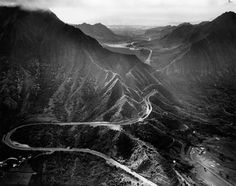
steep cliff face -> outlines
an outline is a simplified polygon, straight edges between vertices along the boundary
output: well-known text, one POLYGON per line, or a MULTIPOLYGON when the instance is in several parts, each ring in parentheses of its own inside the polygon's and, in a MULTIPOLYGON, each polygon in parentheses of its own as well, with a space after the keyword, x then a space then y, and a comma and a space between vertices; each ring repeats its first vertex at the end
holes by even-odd
POLYGON ((210 22, 206 22, 196 25, 183 25, 178 27, 169 35, 162 39, 162 42, 168 45, 182 45, 186 46, 186 50, 181 53, 178 58, 171 63, 164 69, 167 74, 175 73, 184 74, 198 74, 202 75, 213 74, 218 74, 227 73, 236 67, 236 25, 236 14, 232 12, 226 12, 214 20, 210 22))
MULTIPOLYGON (((47 11, 26 11, 19 8, 7 8, 3 7, 0 12, 1 31, 0 35, 1 51, 1 109, 8 114, 20 116, 26 116, 43 114, 60 121, 82 121, 103 120, 110 121, 126 119, 137 116, 142 109, 142 92, 148 85, 161 83, 155 77, 151 75, 152 68, 138 60, 135 56, 118 54, 109 51, 105 49, 94 39, 86 35, 78 29, 62 22, 52 13, 47 11)), ((1 118, 5 118, 4 113, 2 113, 1 118)))
MULTIPOLYGON (((173 140, 164 132, 160 133, 157 129, 158 123, 152 123, 157 127, 151 128, 147 119, 132 126, 119 126, 113 130, 103 126, 95 127, 84 125, 78 126, 78 130, 74 130, 76 126, 63 127, 58 130, 44 123, 52 122, 87 121, 120 121, 140 117, 148 108, 151 112, 151 106, 145 104, 144 97, 154 89, 158 91, 153 98, 160 120, 165 109, 173 112, 178 111, 175 107, 175 100, 171 93, 160 82, 158 74, 153 74, 154 70, 150 66, 145 64, 132 55, 124 55, 111 52, 103 48, 97 41, 73 26, 61 22, 53 13, 46 11, 27 11, 20 8, 10 8, 2 7, 0 11, 0 118, 0 138, 16 125, 37 122, 43 123, 41 132, 35 133, 28 129, 19 133, 18 142, 22 138, 32 142, 36 139, 39 147, 43 147, 45 138, 55 148, 62 146, 67 149, 72 147, 72 140, 75 140, 75 148, 89 148, 98 150, 115 159, 138 173, 145 175, 155 182, 167 185, 178 182, 176 175, 168 161, 157 152, 156 148, 172 145, 173 140), (157 147, 146 146, 145 141, 157 147), (146 123, 145 127, 138 129, 140 125, 146 123), (55 143, 61 137, 62 141, 57 144, 55 143), (143 134, 149 137, 141 139, 143 134), (47 136, 40 139, 41 134, 47 136), (55 134, 55 139, 50 138, 55 134), (154 131, 153 135, 149 134, 154 131)), ((63 153, 55 153, 50 161, 56 162, 54 171, 49 175, 59 177, 54 184, 63 183, 65 177, 57 173, 57 165, 64 167, 73 162, 74 168, 70 167, 63 175, 71 175, 65 179, 68 184, 72 179, 70 170, 81 167, 74 158, 68 163, 68 157, 64 156, 66 160, 60 159, 63 153)), ((89 175, 94 173, 94 177, 99 178, 101 177, 91 170, 97 166, 103 167, 108 165, 100 165, 96 157, 90 157, 96 161, 91 167, 81 171, 73 171, 88 175, 89 180, 93 179, 89 175)), ((84 179, 77 179, 76 184, 81 182, 87 183, 84 179)), ((38 176, 45 172, 43 167, 38 176)), ((45 167, 49 164, 42 162, 45 167)), ((109 177, 105 175, 106 179, 106 184, 109 177)), ((49 185, 49 181, 43 185, 49 185)), ((169 130, 167 126, 164 130, 169 130)), ((91 185, 96 185, 100 183, 96 183, 91 185)))

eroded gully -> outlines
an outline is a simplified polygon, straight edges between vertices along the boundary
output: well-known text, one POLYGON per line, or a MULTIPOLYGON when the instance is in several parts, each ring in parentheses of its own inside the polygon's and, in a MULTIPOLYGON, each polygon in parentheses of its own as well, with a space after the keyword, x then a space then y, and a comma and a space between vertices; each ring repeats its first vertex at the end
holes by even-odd
MULTIPOLYGON (((99 157, 103 159, 109 164, 121 169, 131 175, 138 179, 146 185, 156 186, 158 185, 135 172, 128 167, 120 163, 108 156, 100 152, 96 151, 86 148, 60 148, 54 147, 56 148, 36 147, 30 147, 30 146, 26 144, 22 144, 15 141, 12 141, 11 138, 12 134, 17 130, 21 128, 42 124, 43 123, 36 123, 32 124, 22 125, 13 129, 3 136, 2 142, 8 146, 13 149, 25 151, 37 151, 48 152, 52 153, 57 151, 70 152, 75 152, 88 153, 99 157)), ((153 91, 146 96, 145 95, 144 101, 146 105, 146 109, 144 113, 143 113, 141 117, 133 118, 127 120, 116 122, 79 122, 57 123, 45 123, 42 125, 57 125, 61 126, 70 125, 88 125, 92 127, 96 127, 103 126, 108 127, 113 130, 122 130, 122 126, 127 125, 131 125, 144 120, 149 116, 152 111, 152 106, 150 102, 149 98, 157 92, 158 91, 154 90, 153 91)))

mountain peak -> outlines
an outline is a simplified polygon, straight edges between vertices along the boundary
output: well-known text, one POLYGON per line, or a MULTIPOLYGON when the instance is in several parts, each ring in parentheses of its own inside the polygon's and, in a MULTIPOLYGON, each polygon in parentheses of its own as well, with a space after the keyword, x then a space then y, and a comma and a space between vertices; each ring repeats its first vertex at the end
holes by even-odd
POLYGON ((187 26, 192 25, 192 24, 188 22, 183 22, 185 23, 182 23, 178 26, 187 26))
POLYGON ((231 11, 227 12, 226 12, 221 15, 214 20, 212 21, 215 22, 226 24, 224 23, 228 22, 226 23, 230 22, 234 23, 232 22, 236 23, 236 13, 231 11))
POLYGON ((93 25, 100 26, 106 26, 101 23, 97 23, 93 25))
POLYGON ((97 23, 92 25, 93 24, 82 23, 84 24, 74 25, 78 28, 83 32, 88 35, 97 39, 97 40, 108 41, 118 41, 123 38, 117 35, 113 33, 113 31, 108 28, 108 27, 101 23, 97 23))
POLYGON ((222 14, 222 15, 235 16, 236 14, 236 13, 232 11, 228 11, 222 14))

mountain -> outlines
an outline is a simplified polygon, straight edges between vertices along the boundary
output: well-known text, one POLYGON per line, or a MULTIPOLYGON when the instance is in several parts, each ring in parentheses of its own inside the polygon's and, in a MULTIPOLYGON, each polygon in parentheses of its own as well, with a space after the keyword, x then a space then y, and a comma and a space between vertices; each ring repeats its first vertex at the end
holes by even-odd
POLYGON ((104 25, 100 23, 95 24, 93 25, 85 23, 77 25, 74 26, 77 28, 78 28, 86 34, 100 41, 107 42, 111 42, 123 40, 126 39, 123 36, 117 35, 112 32, 114 31, 112 31, 104 25))
POLYGON ((179 48, 184 48, 170 64, 164 68, 167 73, 176 73, 191 74, 195 73, 200 74, 210 74, 214 73, 219 74, 228 72, 233 70, 236 66, 236 52, 236 14, 233 12, 227 12, 210 22, 204 22, 197 25, 186 24, 180 25, 174 30, 172 32, 161 39, 160 42, 163 46, 167 47, 171 47, 175 46, 179 48))
POLYGON ((124 36, 131 40, 133 39, 131 38, 136 38, 136 39, 143 35, 144 34, 146 29, 150 28, 150 26, 134 25, 109 25, 109 28, 116 34, 124 36))
POLYGON ((173 29, 172 30, 169 34, 167 34, 163 37, 161 39, 162 42, 166 44, 172 45, 182 43, 180 42, 185 42, 190 36, 192 34, 195 27, 195 26, 189 23, 183 23, 179 25, 173 29))
MULTIPOLYGON (((0 185, 38 185, 42 186, 55 185, 159 185, 202 185, 205 175, 198 163, 202 148, 211 154, 207 158, 214 157, 214 162, 227 168, 222 174, 227 175, 228 168, 234 166, 234 154, 230 150, 236 145, 228 143, 235 139, 235 94, 231 84, 235 85, 233 78, 208 86, 208 81, 198 81, 198 84, 170 83, 169 79, 176 80, 172 74, 178 72, 183 80, 187 80, 193 77, 198 80, 206 66, 209 61, 199 63, 195 57, 216 57, 226 50, 233 55, 235 37, 234 14, 226 14, 212 22, 197 25, 186 35, 179 31, 159 39, 159 49, 167 53, 179 47, 175 55, 179 57, 165 68, 159 71, 149 65, 145 64, 133 55, 128 55, 112 52, 102 47, 97 40, 83 33, 80 29, 62 22, 51 12, 47 10, 28 10, 18 7, 0 7, 0 135, 1 139, 0 148, 0 185), (188 57, 193 59, 187 64, 180 61, 191 51, 195 54, 188 57), (183 88, 187 93, 181 95, 177 88, 183 88), (204 49, 209 50, 206 56, 204 49), (222 47, 229 47, 222 51, 222 47)), ((230 56, 225 56, 223 63, 231 64, 226 60, 230 56)), ((213 169, 208 164, 204 164, 204 168, 213 169)), ((211 177, 218 173, 206 172, 211 177)), ((208 68, 209 72, 213 72, 215 68, 208 68)), ((230 177, 235 178, 234 173, 230 173, 230 177)), ((156 44, 151 42, 150 47, 156 44)), ((184 24, 180 27, 186 28, 184 24)))
POLYGON ((139 109, 136 102, 140 100, 141 92, 136 92, 130 89, 141 91, 148 84, 157 81, 148 74, 153 70, 149 66, 145 65, 134 56, 117 54, 104 49, 96 40, 84 34, 78 29, 63 23, 53 14, 50 12, 31 11, 33 12, 24 11, 19 8, 1 8, 1 37, 0 41, 1 45, 1 69, 2 75, 1 88, 1 106, 6 112, 10 109, 14 108, 14 112, 22 115, 26 114, 42 113, 50 115, 54 117, 58 120, 71 121, 85 121, 97 119, 106 120, 113 120, 120 119, 134 115, 138 113, 139 109), (135 73, 140 74, 147 78, 136 82, 139 78, 135 73), (115 117, 106 117, 111 111, 115 117), (121 112, 124 107, 126 112, 121 112))
MULTIPOLYGON (((105 49, 93 38, 83 33, 80 29, 62 22, 51 11, 25 10, 19 7, 0 7, 0 118, 1 122, 0 129, 1 137, 11 129, 17 126, 31 123, 45 123, 30 127, 23 127, 17 138, 17 142, 31 141, 33 146, 42 147, 51 146, 57 148, 61 147, 84 148, 98 151, 116 160, 142 175, 152 175, 153 182, 167 185, 171 185, 178 182, 176 174, 168 162, 157 150, 180 144, 164 131, 182 129, 185 124, 177 123, 177 127, 169 126, 161 126, 163 131, 159 130, 157 121, 148 122, 140 128, 138 127, 145 122, 138 121, 135 127, 128 125, 124 127, 117 125, 118 129, 114 130, 104 126, 94 127, 88 125, 62 126, 62 128, 46 123, 57 122, 90 122, 94 121, 100 122, 128 121, 146 114, 146 110, 151 111, 151 106, 147 105, 145 96, 154 90, 156 91, 151 100, 155 109, 156 118, 164 122, 181 120, 184 116, 178 116, 177 108, 178 102, 162 83, 160 78, 153 68, 145 64, 133 55, 118 54, 105 49), (177 115, 177 116, 163 114, 164 110, 177 115), (75 140, 73 145, 71 139, 75 140)), ((66 180, 61 176, 69 175, 66 181, 72 181, 72 173, 90 174, 97 179, 101 177, 92 174, 97 170, 97 162, 103 162, 100 168, 104 170, 108 165, 98 157, 91 155, 91 159, 82 161, 83 163, 88 161, 91 168, 80 171, 74 171, 80 168, 78 158, 72 157, 69 165, 62 159, 66 157, 64 152, 52 154, 48 161, 44 158, 39 161, 33 159, 32 168, 45 178, 36 178, 36 181, 46 181, 42 185, 50 185, 52 180, 48 180, 47 175, 58 176, 57 170, 72 166, 59 177, 53 181, 54 185, 58 182, 62 183, 66 180), (55 165, 55 170, 51 168, 55 165)), ((5 151, 0 156, 11 156, 20 153, 1 144, 0 148, 5 151)), ((71 152, 68 157, 79 153, 71 152)), ((117 173, 112 176, 122 175, 117 173)))
POLYGON ((145 32, 145 36, 148 37, 152 38, 152 40, 155 39, 159 39, 170 33, 171 31, 175 29, 175 26, 167 25, 169 26, 164 26, 151 28, 146 30, 145 32))

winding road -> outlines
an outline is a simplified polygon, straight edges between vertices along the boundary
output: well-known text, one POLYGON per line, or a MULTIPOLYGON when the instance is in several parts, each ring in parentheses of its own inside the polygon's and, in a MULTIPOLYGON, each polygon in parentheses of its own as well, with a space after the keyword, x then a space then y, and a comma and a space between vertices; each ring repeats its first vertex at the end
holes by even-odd
MULTIPOLYGON (((130 42, 132 43, 126 43, 110 44, 108 43, 102 44, 108 46, 112 48, 126 48, 130 50, 148 50, 149 52, 149 54, 147 58, 144 62, 145 63, 149 65, 151 65, 151 58, 153 51, 150 49, 145 47, 141 47, 139 48, 134 45, 135 42, 130 42), (128 46, 129 45, 131 46, 128 46)), ((151 37, 150 39, 149 37, 147 41, 151 41, 151 37)))
MULTIPOLYGON (((88 153, 99 157, 105 160, 106 160, 107 163, 117 167, 123 170, 129 174, 133 176, 142 182, 143 182, 143 184, 152 186, 156 186, 158 185, 135 172, 126 166, 121 164, 115 160, 108 156, 100 152, 96 151, 86 148, 56 148, 34 147, 30 147, 29 145, 25 144, 21 144, 15 141, 12 141, 11 138, 12 134, 17 130, 24 127, 27 127, 35 125, 39 125, 39 123, 35 123, 33 124, 23 125, 15 128, 9 132, 2 138, 2 142, 11 148, 14 149, 25 151, 35 151, 50 152, 52 153, 57 151, 70 152, 77 152, 88 153)), ((111 128, 113 130, 121 130, 121 126, 127 125, 131 125, 144 120, 149 116, 152 111, 152 106, 149 100, 150 97, 154 95, 154 94, 158 91, 154 90, 146 96, 144 97, 144 101, 146 105, 146 110, 142 115, 141 117, 133 118, 129 120, 119 121, 121 122, 79 122, 57 123, 45 123, 42 125, 58 125, 62 126, 69 125, 89 125, 94 127, 103 126, 111 128)))
POLYGON ((149 56, 148 57, 145 61, 146 64, 151 65, 151 60, 152 52, 154 52, 150 49, 146 48, 145 49, 149 50, 149 56))
MULTIPOLYGON (((151 60, 152 52, 154 52, 150 49, 145 47, 138 48, 134 46, 134 42, 133 42, 129 44, 133 47, 129 47, 130 50, 141 50, 142 49, 150 51, 149 52, 149 54, 146 60, 145 61, 146 64, 151 65, 150 62, 151 64, 151 60)), ((147 41, 151 41, 151 37, 150 39, 149 37, 147 41)))

